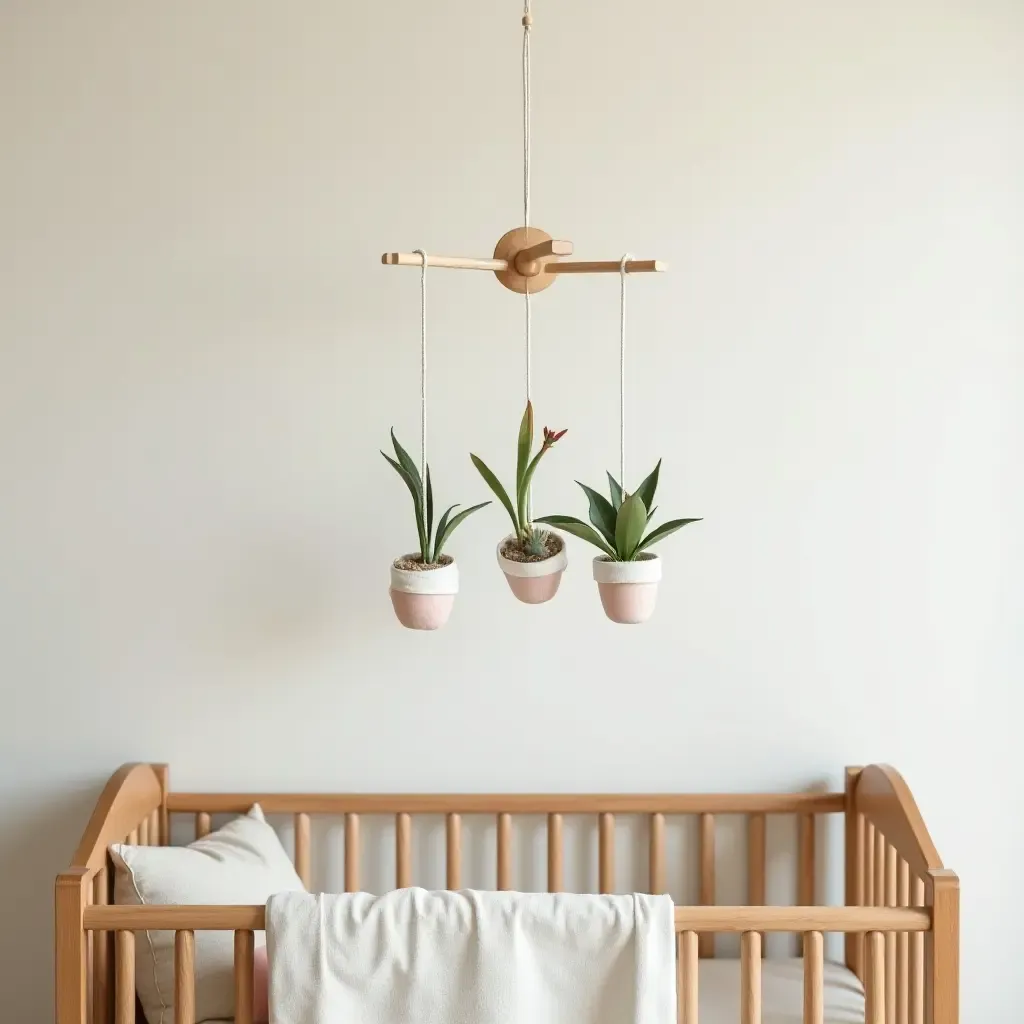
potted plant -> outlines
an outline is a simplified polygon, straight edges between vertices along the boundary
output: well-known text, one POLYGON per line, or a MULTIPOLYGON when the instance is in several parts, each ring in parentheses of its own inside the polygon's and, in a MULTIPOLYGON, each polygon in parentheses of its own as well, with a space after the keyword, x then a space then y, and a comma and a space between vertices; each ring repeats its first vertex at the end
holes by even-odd
POLYGON ((491 502, 484 502, 452 515, 458 505, 453 505, 442 514, 434 529, 434 502, 429 464, 425 470, 425 481, 414 462, 397 440, 392 429, 391 437, 397 461, 382 451, 383 456, 404 481, 413 498, 419 545, 419 551, 399 556, 391 566, 390 596, 397 618, 405 627, 423 630, 437 629, 447 623, 458 588, 458 567, 453 557, 443 552, 444 546, 453 532, 468 516, 491 502))
POLYGON ((504 487, 495 475, 477 455, 471 454, 472 462, 488 485, 504 506, 512 522, 513 532, 502 539, 497 546, 497 560, 515 596, 524 603, 537 604, 548 601, 557 593, 562 573, 568 564, 564 540, 554 532, 539 529, 530 521, 529 496, 531 483, 541 458, 567 431, 552 431, 544 427, 542 446, 531 459, 534 431, 532 402, 528 401, 520 426, 517 445, 516 500, 514 505, 504 487))
POLYGON ((608 473, 610 501, 597 491, 577 481, 588 498, 590 524, 571 516, 551 515, 536 520, 574 535, 596 546, 602 553, 594 558, 593 571, 607 618, 619 623, 641 623, 653 614, 662 568, 660 558, 647 549, 684 526, 701 520, 697 518, 670 520, 644 535, 656 510, 654 501, 661 465, 661 460, 633 494, 627 494, 612 475, 608 473))

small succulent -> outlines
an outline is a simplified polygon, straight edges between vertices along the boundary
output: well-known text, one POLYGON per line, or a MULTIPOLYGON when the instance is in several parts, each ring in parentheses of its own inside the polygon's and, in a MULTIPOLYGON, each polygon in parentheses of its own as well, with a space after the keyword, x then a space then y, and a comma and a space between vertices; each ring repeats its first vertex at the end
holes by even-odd
POLYGON ((485 502, 475 505, 452 516, 452 512, 460 506, 454 504, 442 514, 434 531, 434 505, 430 469, 426 466, 426 478, 424 482, 415 463, 397 440, 392 428, 391 437, 397 461, 381 451, 382 455, 403 479, 413 498, 419 542, 420 559, 424 565, 435 565, 440 558, 445 544, 452 533, 468 516, 492 502, 485 502))
POLYGON ((538 452, 531 457, 534 436, 533 405, 528 401, 520 426, 517 445, 516 494, 515 505, 497 477, 477 455, 471 453, 471 460, 485 481, 505 507, 512 522, 514 534, 525 552, 542 557, 547 554, 546 546, 547 532, 535 529, 533 523, 529 520, 528 499, 531 483, 541 458, 567 431, 553 431, 543 427, 543 442, 538 452))
POLYGON ((619 482, 608 472, 610 501, 597 491, 577 481, 589 500, 589 516, 591 525, 573 516, 552 515, 538 518, 537 522, 541 522, 578 537, 598 547, 609 559, 617 561, 634 561, 645 550, 686 525, 701 520, 697 518, 670 520, 643 536, 656 510, 653 505, 661 464, 660 459, 655 468, 632 495, 626 493, 619 482))

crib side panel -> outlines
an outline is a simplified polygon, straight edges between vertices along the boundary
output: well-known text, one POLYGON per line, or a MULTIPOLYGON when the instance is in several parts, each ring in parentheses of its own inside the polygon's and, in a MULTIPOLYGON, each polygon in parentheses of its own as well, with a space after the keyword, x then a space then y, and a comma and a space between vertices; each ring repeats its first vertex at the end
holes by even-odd
POLYGON ((134 1021, 134 970, 132 976, 130 1014, 115 1004, 116 980, 119 965, 113 930, 84 928, 84 912, 93 907, 104 907, 113 903, 113 870, 107 850, 110 844, 121 842, 136 845, 164 845, 168 840, 167 813, 168 770, 166 765, 128 764, 116 771, 102 791, 70 867, 57 877, 55 888, 55 1017, 58 1024, 127 1024, 134 1021))

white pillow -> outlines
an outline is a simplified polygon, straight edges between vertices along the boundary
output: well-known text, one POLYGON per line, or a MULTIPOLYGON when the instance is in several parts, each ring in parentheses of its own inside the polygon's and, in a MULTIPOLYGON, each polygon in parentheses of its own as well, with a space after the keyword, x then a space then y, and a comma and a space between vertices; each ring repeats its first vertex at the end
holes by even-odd
MULTIPOLYGON (((114 903, 131 905, 176 904, 263 904, 277 891, 306 891, 273 828, 267 824, 257 804, 245 815, 185 847, 110 846, 115 873, 114 903)), ((231 932, 195 931, 195 993, 197 1021, 234 1017, 233 936, 231 932)), ((136 988, 149 1024, 172 1024, 174 1017, 174 931, 153 931, 136 934, 136 988)), ((256 933, 256 946, 265 945, 265 933, 256 933)))

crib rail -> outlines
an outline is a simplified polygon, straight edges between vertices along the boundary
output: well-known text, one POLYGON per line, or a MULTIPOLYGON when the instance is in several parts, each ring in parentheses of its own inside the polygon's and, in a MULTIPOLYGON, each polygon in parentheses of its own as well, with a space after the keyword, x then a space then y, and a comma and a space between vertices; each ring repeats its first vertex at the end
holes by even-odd
MULTIPOLYGON (((698 1024, 698 942, 702 933, 741 933, 741 1024, 761 1024, 761 978, 762 932, 791 932, 803 935, 804 977, 804 1024, 824 1024, 824 932, 866 933, 872 980, 866 988, 865 1024, 885 1024, 884 935, 896 931, 924 934, 932 925, 927 911, 906 908, 842 907, 676 907, 678 1024, 698 1024)), ((265 906, 243 906, 215 905, 207 906, 86 906, 82 921, 87 932, 114 932, 116 953, 115 1024, 131 1024, 134 1017, 134 971, 135 931, 171 930, 175 931, 175 1024, 194 1024, 194 944, 196 931, 226 930, 234 932, 234 968, 237 1024, 252 1024, 254 932, 265 929, 265 906)))
POLYGON ((407 813, 441 815, 451 813, 492 815, 599 814, 808 814, 841 813, 845 808, 845 794, 838 792, 770 793, 630 794, 374 794, 361 793, 341 794, 311 793, 304 794, 250 793, 224 794, 172 792, 167 795, 167 810, 174 813, 245 813, 257 802, 266 813, 336 815, 351 813, 371 815, 407 813))
MULTIPOLYGON (((861 934, 873 931, 895 931, 926 932, 931 927, 931 916, 926 909, 900 908, 795 906, 791 907, 719 906, 678 906, 674 908, 675 931, 719 934, 742 934, 750 931, 791 933, 822 932, 861 934)), ((265 930, 265 907, 261 905, 192 905, 94 906, 84 908, 83 921, 86 931, 156 930, 227 931, 247 930, 260 931, 265 930)))

